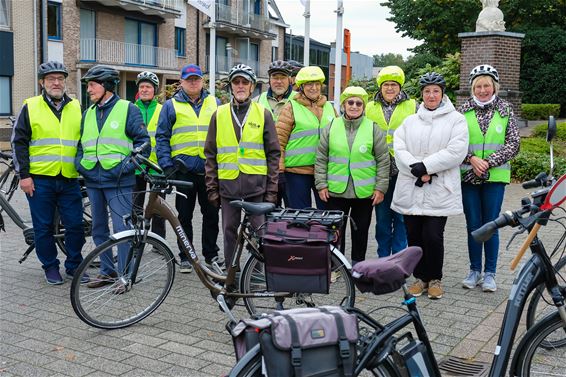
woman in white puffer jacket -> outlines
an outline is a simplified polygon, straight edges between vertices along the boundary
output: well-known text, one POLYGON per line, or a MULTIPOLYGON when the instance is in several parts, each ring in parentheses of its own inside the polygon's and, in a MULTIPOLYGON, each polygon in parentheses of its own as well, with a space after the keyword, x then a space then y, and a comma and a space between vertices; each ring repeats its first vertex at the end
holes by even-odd
POLYGON ((450 100, 444 93, 446 84, 442 75, 432 72, 421 76, 419 80, 423 100, 417 113, 406 118, 394 134, 394 152, 399 174, 391 206, 393 210, 404 215, 405 222, 407 229, 409 246, 420 246, 423 250, 423 255, 414 272, 417 281, 408 289, 415 296, 419 296, 428 289, 428 298, 440 299, 444 294, 441 283, 444 252, 444 232, 447 216, 463 213, 459 166, 466 156, 468 147, 468 127, 464 116, 456 111, 450 100))

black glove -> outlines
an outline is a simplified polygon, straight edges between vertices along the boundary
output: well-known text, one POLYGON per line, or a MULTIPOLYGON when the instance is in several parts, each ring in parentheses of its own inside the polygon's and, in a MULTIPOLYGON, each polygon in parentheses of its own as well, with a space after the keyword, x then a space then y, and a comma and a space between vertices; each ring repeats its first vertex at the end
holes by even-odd
POLYGON ((420 178, 419 176, 415 182, 415 186, 420 187, 422 187, 424 184, 425 183, 421 180, 421 176, 420 178))
POLYGON ((439 176, 435 173, 436 174, 433 174, 429 176, 430 178, 428 182, 430 184, 432 183, 433 177, 436 177, 434 176, 438 177, 439 176))
POLYGON ((418 162, 410 165, 409 166, 411 169, 411 174, 418 178, 422 177, 424 175, 428 174, 425 166, 422 162, 418 162))

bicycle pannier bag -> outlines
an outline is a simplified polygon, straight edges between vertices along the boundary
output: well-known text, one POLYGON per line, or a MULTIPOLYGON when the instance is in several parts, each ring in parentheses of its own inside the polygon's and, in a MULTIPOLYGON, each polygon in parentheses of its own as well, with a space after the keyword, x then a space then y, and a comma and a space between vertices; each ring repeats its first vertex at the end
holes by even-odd
POLYGON ((355 315, 345 312, 342 308, 328 306, 317 308, 298 308, 273 313, 270 318, 270 326, 259 333, 259 340, 265 369, 269 377, 291 377, 330 376, 335 377, 352 376, 355 364, 356 356, 355 346, 358 336, 357 319, 355 315))
POLYGON ((336 237, 335 233, 326 226, 315 223, 298 223, 283 221, 275 221, 267 223, 262 242, 263 253, 265 260, 265 270, 267 287, 269 291, 286 292, 315 293, 328 293, 330 281, 331 258, 330 243, 334 241, 336 237))

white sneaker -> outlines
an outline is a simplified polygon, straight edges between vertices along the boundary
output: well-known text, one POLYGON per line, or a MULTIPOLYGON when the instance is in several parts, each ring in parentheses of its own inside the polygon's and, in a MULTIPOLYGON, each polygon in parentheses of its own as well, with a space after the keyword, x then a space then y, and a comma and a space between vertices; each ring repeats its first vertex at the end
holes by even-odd
POLYGON ((481 272, 479 271, 470 270, 470 271, 467 276, 462 282, 463 288, 469 289, 473 289, 474 288, 480 283, 481 279, 481 272))
POLYGON ((180 265, 179 272, 184 273, 191 273, 193 269, 191 263, 187 260, 182 260, 180 263, 180 265))
POLYGON ((496 285, 495 278, 495 274, 493 273, 485 273, 484 278, 482 285, 482 290, 485 292, 495 292, 497 288, 496 285))

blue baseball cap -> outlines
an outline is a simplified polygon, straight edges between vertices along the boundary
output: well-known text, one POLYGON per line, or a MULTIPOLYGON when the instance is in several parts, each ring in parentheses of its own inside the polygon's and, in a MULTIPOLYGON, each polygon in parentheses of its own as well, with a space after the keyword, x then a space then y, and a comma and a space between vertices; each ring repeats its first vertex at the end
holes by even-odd
POLYGON ((192 76, 196 76, 202 78, 203 74, 201 68, 197 65, 193 64, 189 64, 189 65, 184 66, 181 71, 181 79, 186 79, 192 76))

